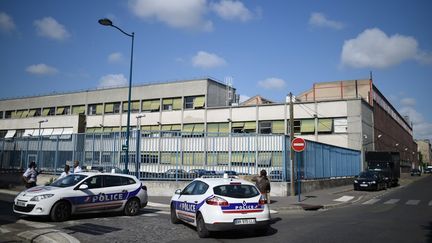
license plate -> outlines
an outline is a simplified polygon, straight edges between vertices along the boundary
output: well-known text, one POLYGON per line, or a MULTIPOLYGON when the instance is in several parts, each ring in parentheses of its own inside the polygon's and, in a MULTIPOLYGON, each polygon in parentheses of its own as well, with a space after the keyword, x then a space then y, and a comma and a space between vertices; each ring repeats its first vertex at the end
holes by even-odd
POLYGON ((368 185, 366 184, 360 184, 361 187, 368 187, 368 185))
POLYGON ((17 201, 16 204, 18 206, 25 207, 25 202, 23 201, 17 201))
POLYGON ((239 225, 254 224, 256 223, 256 220, 254 219, 235 219, 234 222, 235 225, 239 225))

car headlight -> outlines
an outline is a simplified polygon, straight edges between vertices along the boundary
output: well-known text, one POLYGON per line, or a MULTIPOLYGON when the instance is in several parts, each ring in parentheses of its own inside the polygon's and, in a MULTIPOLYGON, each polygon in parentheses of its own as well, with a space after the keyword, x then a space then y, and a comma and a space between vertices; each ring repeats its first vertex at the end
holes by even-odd
POLYGON ((373 181, 370 183, 375 184, 376 184, 376 181, 373 181))
POLYGON ((354 180, 354 183, 358 183, 358 181, 356 180, 354 180))
POLYGON ((38 201, 52 197, 54 194, 45 194, 41 195, 35 196, 34 197, 29 200, 31 201, 38 201))

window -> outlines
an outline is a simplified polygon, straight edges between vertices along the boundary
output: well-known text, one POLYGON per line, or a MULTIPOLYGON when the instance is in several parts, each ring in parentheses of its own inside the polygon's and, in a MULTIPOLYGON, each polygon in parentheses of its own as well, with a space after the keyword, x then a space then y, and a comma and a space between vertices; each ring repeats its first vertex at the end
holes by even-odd
POLYGON ((84 181, 84 185, 85 184, 87 185, 89 189, 101 188, 102 186, 102 176, 95 176, 90 178, 84 181))
POLYGON ((4 112, 2 111, 0 111, 0 119, 3 119, 3 116, 4 112))
POLYGON ((285 132, 285 123, 282 119, 282 121, 273 121, 272 124, 272 134, 284 134, 285 132))
POLYGON ((295 134, 300 133, 301 129, 301 121, 299 120, 294 120, 294 131, 293 131, 295 134))
POLYGON ((120 102, 115 102, 117 103, 109 103, 105 104, 105 106, 104 113, 107 114, 116 114, 120 113, 120 102))
MULTIPOLYGON (((130 102, 131 112, 134 113, 139 112, 140 106, 140 101, 132 101, 130 102)), ((127 112, 128 110, 128 101, 124 101, 123 104, 123 112, 127 112)))
POLYGON ((104 187, 122 186, 120 185, 122 185, 122 177, 120 176, 105 176, 104 187))
POLYGON ((72 114, 74 115, 85 114, 85 105, 76 105, 78 106, 73 106, 72 109, 72 114))
POLYGON ((55 115, 55 107, 50 107, 48 108, 43 108, 42 112, 42 116, 51 116, 55 115))
POLYGON ((259 133, 262 134, 271 134, 272 132, 272 122, 270 121, 263 121, 259 122, 259 133))
POLYGON ((320 118, 319 120, 318 118, 318 132, 321 133, 331 133, 333 129, 333 119, 324 119, 320 118))
POLYGON ((6 130, 0 130, 0 138, 5 138, 6 135, 8 131, 6 130))
POLYGON ((204 132, 204 124, 184 124, 182 130, 184 135, 198 135, 202 136, 204 132))
POLYGON ((182 98, 164 98, 162 101, 163 106, 163 110, 167 111, 168 110, 180 110, 182 106, 182 98))
POLYGON ((250 121, 248 122, 233 122, 232 125, 232 132, 235 133, 254 133, 256 130, 256 122, 254 121, 250 121))
POLYGON ((207 191, 209 187, 210 186, 205 183, 200 181, 197 181, 197 183, 194 188, 192 194, 195 195, 200 195, 204 194, 207 191))
POLYGON ((63 107, 57 107, 56 115, 69 115, 70 113, 70 108, 69 106, 65 106, 63 107))
POLYGON ((13 117, 11 116, 16 112, 14 111, 6 111, 5 114, 5 119, 9 119, 13 117))
POLYGON ((145 112, 156 112, 160 110, 160 100, 158 99, 154 99, 156 100, 144 100, 142 103, 142 111, 145 112))
POLYGON ((222 186, 217 186, 213 188, 214 194, 227 197, 236 198, 249 198, 254 197, 260 194, 256 187, 251 185, 220 185, 222 186))
POLYGON ((35 109, 31 109, 29 110, 28 117, 36 117, 41 116, 41 109, 39 108, 35 109))
POLYGON ((102 113, 102 109, 103 105, 101 104, 92 104, 88 105, 88 110, 87 114, 90 115, 101 115, 102 113))
POLYGON ((348 125, 347 118, 335 118, 334 121, 334 132, 337 133, 347 133, 347 132, 348 125))
POLYGON ((301 120, 301 124, 300 131, 302 134, 313 133, 315 132, 315 120, 311 119, 307 119, 309 120, 301 120))
POLYGON ((205 96, 192 96, 188 97, 185 97, 184 100, 184 109, 194 109, 203 108, 205 103, 205 96))
POLYGON ((180 193, 183 195, 193 195, 193 193, 194 189, 197 184, 197 181, 195 181, 191 183, 180 193))

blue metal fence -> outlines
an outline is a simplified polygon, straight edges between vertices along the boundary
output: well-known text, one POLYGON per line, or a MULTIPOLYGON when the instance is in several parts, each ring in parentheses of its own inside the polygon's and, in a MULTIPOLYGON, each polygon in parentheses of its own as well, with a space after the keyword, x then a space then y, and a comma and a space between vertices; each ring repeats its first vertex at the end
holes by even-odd
MULTIPOLYGON (((270 179, 274 181, 290 181, 290 140, 288 136, 280 135, 248 134, 231 133, 227 134, 195 133, 160 131, 133 131, 130 138, 129 161, 128 168, 131 174, 135 174, 142 179, 190 180, 205 173, 214 174, 225 172, 242 175, 257 175, 262 168, 268 171, 270 179)), ((122 149, 125 139, 125 132, 114 132, 110 133, 76 134, 65 136, 48 136, 5 139, 0 140, 0 169, 14 169, 25 168, 31 160, 38 162, 39 168, 47 172, 60 173, 66 163, 71 164, 75 160, 79 160, 83 168, 110 170, 114 168, 121 170, 125 169, 125 153, 122 149)), ((300 175, 303 180, 352 176, 359 173, 361 160, 359 151, 318 143, 308 140, 305 152, 295 154, 300 161, 300 175)))

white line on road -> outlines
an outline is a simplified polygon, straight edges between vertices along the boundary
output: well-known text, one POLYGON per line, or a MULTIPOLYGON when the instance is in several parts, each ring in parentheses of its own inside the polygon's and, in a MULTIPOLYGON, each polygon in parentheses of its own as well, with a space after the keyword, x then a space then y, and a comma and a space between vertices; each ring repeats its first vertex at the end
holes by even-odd
POLYGON ((420 200, 408 200, 406 203, 406 205, 418 205, 420 202, 420 200))
POLYGON ((159 214, 164 214, 168 215, 171 213, 167 211, 157 211, 159 212, 155 212, 159 214))
POLYGON ((11 231, 7 229, 2 226, 0 226, 0 233, 2 233, 2 234, 11 232, 11 231))
POLYGON ((355 197, 353 196, 342 196, 342 197, 335 199, 334 200, 334 201, 343 202, 347 202, 353 199, 355 197))
POLYGON ((155 217, 159 215, 155 213, 144 213, 146 214, 141 214, 141 216, 148 217, 155 217))
POLYGON ((16 222, 17 223, 23 224, 34 228, 40 229, 45 228, 54 227, 54 225, 38 222, 34 222, 21 219, 16 222))
POLYGON ((170 207, 170 205, 168 204, 164 204, 158 203, 148 202, 147 206, 154 207, 170 207))
POLYGON ((371 205, 376 203, 377 202, 381 200, 379 199, 371 199, 367 201, 362 204, 368 205, 371 205))
POLYGON ((401 200, 399 199, 391 199, 385 202, 383 203, 386 204, 395 204, 401 200))

